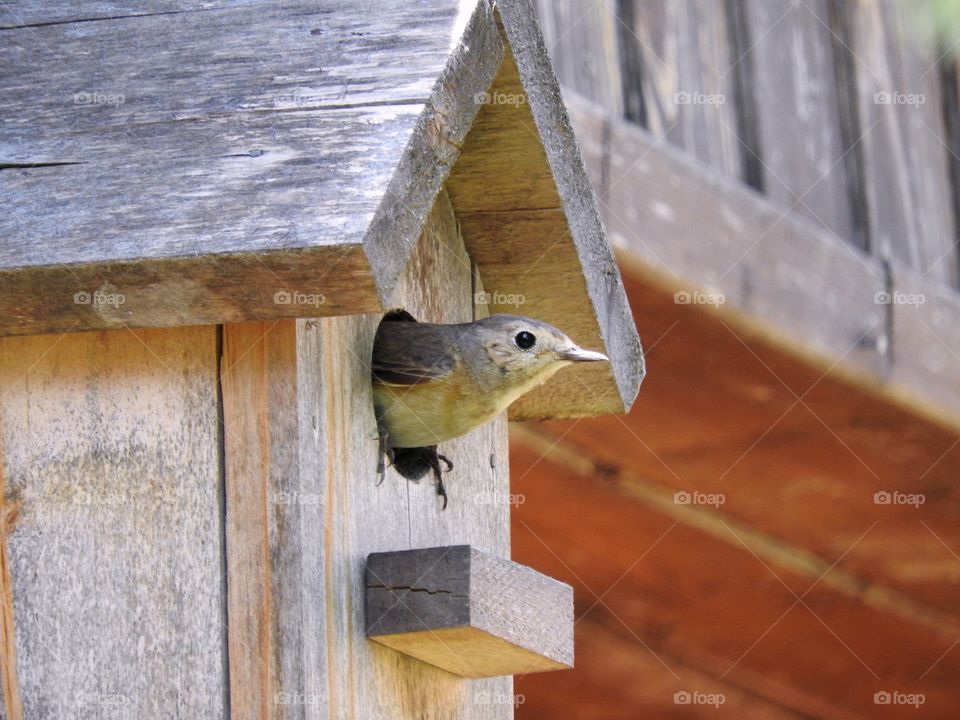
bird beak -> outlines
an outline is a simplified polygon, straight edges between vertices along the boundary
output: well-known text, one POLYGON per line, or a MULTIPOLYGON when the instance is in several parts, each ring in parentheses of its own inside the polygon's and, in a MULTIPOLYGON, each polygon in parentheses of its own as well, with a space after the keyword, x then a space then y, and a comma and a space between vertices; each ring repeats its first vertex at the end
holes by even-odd
POLYGON ((608 357, 602 353, 590 350, 586 350, 574 345, 570 348, 557 353, 560 359, 572 362, 584 362, 609 361, 608 357))

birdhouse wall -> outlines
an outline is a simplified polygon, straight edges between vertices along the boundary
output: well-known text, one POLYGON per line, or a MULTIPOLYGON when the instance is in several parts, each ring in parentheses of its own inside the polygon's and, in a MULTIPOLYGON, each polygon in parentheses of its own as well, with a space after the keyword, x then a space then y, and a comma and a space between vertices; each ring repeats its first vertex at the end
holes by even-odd
MULTIPOLYGON (((451 504, 444 512, 429 477, 415 485, 390 470, 377 486, 377 437, 369 375, 370 353, 379 315, 149 330, 0 338, 0 414, 5 530, 1 536, 5 573, 0 575, 5 717, 391 718, 510 718, 513 714, 511 677, 467 681, 373 643, 364 637, 363 564, 369 552, 466 543, 498 556, 509 557, 509 487, 505 417, 440 448, 455 464, 445 478, 451 504)), ((463 244, 450 202, 442 191, 390 302, 427 322, 472 320, 477 274, 463 244)))

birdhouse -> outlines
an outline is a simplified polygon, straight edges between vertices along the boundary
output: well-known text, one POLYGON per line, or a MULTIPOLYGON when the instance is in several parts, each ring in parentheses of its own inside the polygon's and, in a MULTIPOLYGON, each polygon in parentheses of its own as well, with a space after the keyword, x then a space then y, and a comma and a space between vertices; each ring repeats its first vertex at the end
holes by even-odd
POLYGON ((509 499, 523 484, 508 477, 506 416, 440 447, 456 464, 445 476, 450 506, 444 511, 429 482, 411 483, 390 470, 377 484, 378 438, 370 380, 371 343, 384 312, 401 307, 420 321, 455 323, 503 312, 545 320, 611 361, 566 368, 510 407, 513 421, 619 413, 630 408, 643 374, 641 349, 619 275, 531 7, 524 0, 357 3, 312 0, 279 4, 76 5, 26 3, 5 29, 0 181, 6 202, 0 222, 0 520, 0 642, 5 717, 318 718, 512 717, 512 675, 573 664, 571 588, 510 560, 509 499))

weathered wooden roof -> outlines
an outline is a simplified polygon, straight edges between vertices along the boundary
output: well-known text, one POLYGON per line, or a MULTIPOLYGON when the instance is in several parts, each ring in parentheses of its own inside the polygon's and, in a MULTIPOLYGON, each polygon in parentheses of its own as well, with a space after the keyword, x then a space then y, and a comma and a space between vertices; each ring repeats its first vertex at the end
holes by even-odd
POLYGON ((525 0, 499 2, 363 3, 302 0, 277 4, 238 3, 226 8, 200 3, 99 3, 79 9, 70 3, 25 2, 1 16, 4 108, 0 134, 0 186, 7 202, 0 224, 0 335, 381 312, 390 306, 394 287, 438 192, 446 182, 468 250, 490 299, 491 309, 535 316, 560 326, 585 346, 606 350, 612 364, 564 372, 514 408, 514 417, 539 417, 624 411, 633 402, 643 371, 639 339, 532 10, 525 0))

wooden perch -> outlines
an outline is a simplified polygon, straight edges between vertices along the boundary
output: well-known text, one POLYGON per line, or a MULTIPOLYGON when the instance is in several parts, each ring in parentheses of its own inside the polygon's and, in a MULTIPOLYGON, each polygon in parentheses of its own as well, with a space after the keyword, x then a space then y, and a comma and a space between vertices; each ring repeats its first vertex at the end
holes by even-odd
POLYGON ((528 673, 573 667, 573 588, 519 564, 477 550, 467 545, 370 554, 366 567, 366 631, 370 639, 462 677, 475 678, 528 673))

